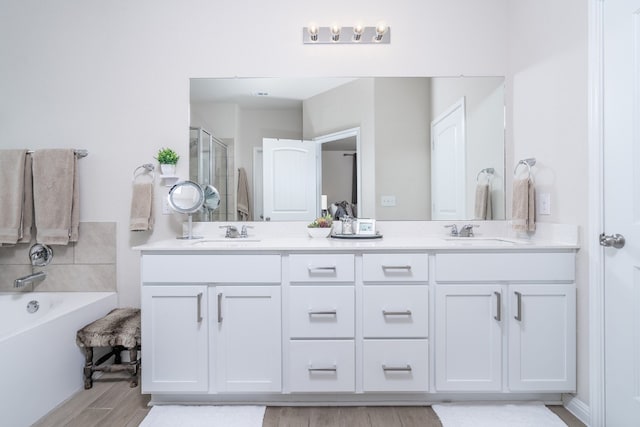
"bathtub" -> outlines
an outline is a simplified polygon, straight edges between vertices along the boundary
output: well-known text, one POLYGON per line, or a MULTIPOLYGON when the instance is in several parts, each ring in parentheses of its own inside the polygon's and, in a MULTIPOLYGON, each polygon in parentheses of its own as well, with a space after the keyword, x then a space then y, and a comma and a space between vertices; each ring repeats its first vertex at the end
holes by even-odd
POLYGON ((83 387, 82 369, 84 364, 84 355, 75 342, 76 330, 102 316, 117 306, 117 294, 112 292, 24 292, 20 293, 0 293, 0 425, 10 427, 21 427, 31 425, 83 387), (31 301, 37 301, 38 310, 33 313, 27 312, 27 306, 37 305, 31 301))

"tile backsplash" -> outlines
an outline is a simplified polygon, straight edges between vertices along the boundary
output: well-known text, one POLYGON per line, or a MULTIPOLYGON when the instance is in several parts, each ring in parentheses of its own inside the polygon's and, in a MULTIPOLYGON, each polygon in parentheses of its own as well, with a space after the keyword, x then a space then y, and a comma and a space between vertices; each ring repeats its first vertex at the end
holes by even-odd
POLYGON ((81 222, 78 242, 64 246, 52 245, 53 255, 52 263, 43 267, 32 267, 29 258, 29 249, 36 242, 0 247, 0 291, 116 291, 116 222, 81 222), (35 285, 29 285, 21 289, 13 289, 13 283, 15 279, 29 274, 36 271, 44 271, 47 275, 45 280, 35 285))

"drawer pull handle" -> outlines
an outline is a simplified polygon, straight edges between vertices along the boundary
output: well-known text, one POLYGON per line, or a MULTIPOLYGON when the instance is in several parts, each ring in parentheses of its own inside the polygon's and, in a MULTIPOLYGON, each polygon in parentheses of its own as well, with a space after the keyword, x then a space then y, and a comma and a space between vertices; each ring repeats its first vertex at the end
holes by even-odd
POLYGON ((406 364, 405 366, 388 366, 384 364, 382 366, 383 371, 388 372, 411 372, 412 368, 410 364, 406 364))
POLYGON ((382 265, 382 269, 385 270, 405 270, 409 271, 412 269, 411 265, 382 265))
POLYGON ((330 315, 337 316, 337 309, 329 310, 318 310, 320 311, 312 310, 312 309, 308 311, 309 316, 318 315, 330 315))
POLYGON ((329 366, 331 367, 313 367, 313 365, 311 365, 308 367, 308 371, 311 372, 337 372, 337 366, 335 365, 329 366))
POLYGON ((322 273, 331 272, 335 273, 337 269, 336 266, 327 266, 315 267, 309 266, 308 269, 309 273, 311 274, 315 272, 318 273, 322 273))
POLYGON ((494 317, 495 320, 500 321, 501 321, 501 293, 496 291, 494 293, 496 297, 496 314, 494 317))
POLYGON ((223 295, 222 293, 218 293, 217 296, 217 317, 218 323, 222 323, 223 318, 222 315, 222 299, 223 295))
POLYGON ((516 291, 513 293, 516 295, 517 301, 517 312, 515 316, 514 315, 515 320, 520 321, 522 321, 522 295, 520 292, 516 291))
POLYGON ((203 294, 202 292, 197 294, 197 322, 200 323, 201 323, 203 319, 202 314, 202 300, 203 294))
POLYGON ((412 315, 412 311, 411 310, 399 311, 392 311, 382 310, 383 316, 410 316, 412 315))

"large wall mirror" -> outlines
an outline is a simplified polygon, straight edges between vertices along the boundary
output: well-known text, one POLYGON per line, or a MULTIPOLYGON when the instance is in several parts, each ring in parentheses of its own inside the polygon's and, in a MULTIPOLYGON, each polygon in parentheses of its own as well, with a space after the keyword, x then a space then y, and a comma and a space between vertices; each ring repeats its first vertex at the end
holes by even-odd
MULTIPOLYGON (((504 77, 367 77, 361 78, 200 78, 190 80, 190 128, 204 130, 226 146, 227 161, 205 166, 210 172, 209 185, 224 177, 227 190, 226 220, 278 220, 263 211, 270 190, 264 174, 270 151, 264 144, 264 140, 310 141, 316 144, 317 172, 304 183, 317 189, 313 194, 311 217, 318 214, 325 198, 329 204, 345 201, 351 203, 359 216, 385 220, 461 220, 505 218, 505 170, 504 77), (489 197, 482 200, 491 208, 478 213, 479 195, 488 193, 489 197), (223 162, 226 170, 218 170, 223 162)), ((286 171, 279 181, 301 183, 303 178, 292 179, 306 170, 297 154, 277 160, 276 171, 286 171)), ((190 179, 201 178, 199 150, 191 150, 190 179)), ((268 170, 274 171, 273 164, 267 163, 268 170)))

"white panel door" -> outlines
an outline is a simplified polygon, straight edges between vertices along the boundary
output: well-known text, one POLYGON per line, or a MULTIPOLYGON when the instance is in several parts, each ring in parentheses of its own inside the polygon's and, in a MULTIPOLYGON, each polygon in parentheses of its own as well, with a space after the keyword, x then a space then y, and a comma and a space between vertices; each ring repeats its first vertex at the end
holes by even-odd
POLYGON ((502 342, 503 318, 502 302, 503 288, 499 285, 474 285, 437 285, 435 292, 435 383, 437 391, 500 391, 502 387, 502 342))
POLYGON ((144 347, 142 354, 142 389, 144 393, 181 391, 198 392, 206 392, 208 388, 208 345, 207 286, 175 285, 177 286, 142 286, 141 311, 142 315, 141 324, 144 347))
POLYGON ((465 101, 463 97, 442 114, 431 122, 431 152, 432 220, 454 220, 466 217, 466 193, 465 186, 466 178, 465 167, 466 163, 465 152, 465 101))
POLYGON ((312 220, 319 215, 319 211, 316 180, 318 145, 312 141, 275 139, 265 138, 263 142, 263 189, 264 217, 268 220, 285 220, 289 221, 302 220, 312 220))
POLYGON ((575 392, 576 384, 576 305, 574 285, 509 285, 509 338, 508 343, 509 365, 509 390, 514 391, 544 391, 575 392))
POLYGON ((607 235, 620 234, 626 238, 626 245, 620 249, 609 247, 604 249, 605 337, 605 412, 606 426, 640 426, 640 0, 620 0, 616 1, 604 1, 604 186, 604 231, 607 235))
POLYGON ((210 304, 214 306, 212 321, 217 332, 215 342, 216 368, 215 377, 219 392, 281 392, 281 321, 280 286, 245 286, 233 285, 231 286, 217 286, 211 296, 210 304))

